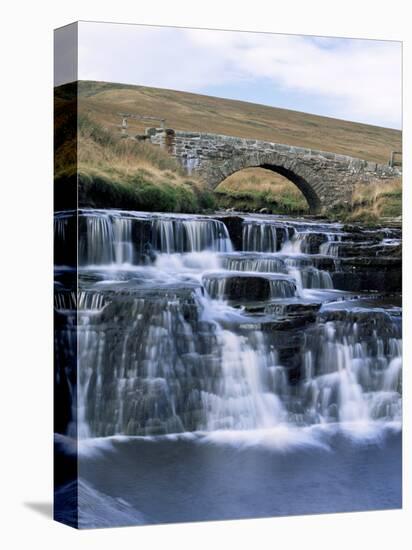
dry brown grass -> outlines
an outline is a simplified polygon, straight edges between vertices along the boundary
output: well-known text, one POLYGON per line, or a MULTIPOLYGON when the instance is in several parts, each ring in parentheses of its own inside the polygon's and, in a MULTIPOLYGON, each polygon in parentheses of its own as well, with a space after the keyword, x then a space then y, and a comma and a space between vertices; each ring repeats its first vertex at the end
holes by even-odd
MULTIPOLYGON (((188 178, 182 173, 179 166, 172 162, 167 162, 174 160, 169 157, 163 158, 151 145, 124 140, 113 146, 103 146, 97 143, 90 137, 80 135, 78 142, 78 167, 79 171, 92 169, 94 172, 112 179, 128 179, 139 173, 146 176, 154 185, 161 185, 165 179, 173 180, 176 185, 187 185, 188 178)), ((191 185, 200 186, 200 183, 192 179, 191 185)))
POLYGON ((282 176, 271 171, 257 168, 247 168, 228 177, 217 187, 217 192, 228 192, 232 191, 241 192, 252 192, 256 190, 276 195, 276 193, 289 193, 296 197, 296 201, 300 199, 305 200, 304 196, 294 184, 282 176))
POLYGON ((302 213, 308 212, 309 208, 306 200, 303 195, 295 185, 282 176, 271 171, 257 168, 249 168, 236 173, 230 176, 219 185, 216 190, 218 203, 224 206, 232 206, 238 209, 245 208, 256 209, 267 208, 275 212, 302 213))
POLYGON ((171 176, 175 179, 177 184, 184 183, 187 179, 178 162, 161 149, 148 143, 122 139, 111 131, 102 129, 99 125, 92 122, 89 117, 79 116, 78 148, 78 167, 91 167, 115 174, 120 174, 126 178, 133 175, 138 171, 146 172, 155 181, 160 181, 171 176))
POLYGON ((86 116, 80 114, 78 126, 77 166, 66 162, 66 144, 63 140, 61 147, 57 149, 55 175, 57 180, 63 180, 77 171, 79 178, 79 204, 98 207, 123 208, 179 212, 184 211, 193 212, 212 207, 213 203, 203 183, 193 178, 188 178, 176 160, 160 148, 148 143, 122 139, 117 135, 103 128, 86 116))
POLYGON ((359 184, 355 187, 352 200, 353 211, 347 219, 355 221, 380 221, 386 218, 397 218, 401 219, 402 213, 402 181, 400 177, 386 182, 383 182, 378 180, 369 185, 359 184))
POLYGON ((202 183, 193 178, 188 178, 177 161, 163 150, 148 143, 122 139, 108 130, 104 130, 84 116, 80 118, 78 140, 78 165, 79 171, 92 169, 110 178, 127 180, 138 173, 143 175, 154 184, 160 185, 166 180, 173 180, 174 185, 194 186, 200 189, 202 183))

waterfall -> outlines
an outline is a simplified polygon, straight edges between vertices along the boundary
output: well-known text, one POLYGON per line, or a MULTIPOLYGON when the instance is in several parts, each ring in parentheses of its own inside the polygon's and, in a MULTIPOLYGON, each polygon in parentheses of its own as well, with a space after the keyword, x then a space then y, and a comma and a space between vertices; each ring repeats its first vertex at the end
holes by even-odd
POLYGON ((193 252, 200 251, 207 249, 219 252, 230 252, 232 248, 231 242, 226 227, 221 221, 210 219, 197 219, 193 220, 177 219, 157 219, 153 221, 153 245, 156 250, 165 253, 193 252))
POLYGON ((114 263, 119 264, 133 264, 134 256, 134 250, 131 233, 132 225, 132 220, 125 218, 114 218, 112 222, 113 228, 113 239, 114 259, 114 263))
POLYGON ((217 333, 217 344, 221 350, 221 362, 222 374, 218 393, 202 392, 202 404, 206 413, 206 422, 204 429, 210 431, 220 429, 245 429, 268 428, 278 424, 285 418, 286 413, 280 400, 275 391, 270 392, 267 374, 269 368, 273 368, 270 363, 272 356, 265 347, 262 334, 255 332, 251 336, 255 341, 256 349, 243 337, 239 336, 232 332, 218 328, 217 333))
POLYGON ((322 243, 319 250, 320 254, 327 255, 325 256, 339 257, 339 244, 342 240, 341 235, 326 233, 326 238, 327 238, 326 242, 322 243))
MULTIPOLYGON (((246 218, 242 225, 243 250, 234 251, 225 222, 212 217, 134 212, 83 210, 76 214, 58 214, 55 224, 56 239, 61 241, 79 225, 79 265, 77 291, 68 285, 68 266, 56 270, 55 308, 57 317, 58 385, 61 396, 77 408, 77 434, 82 438, 119 434, 150 435, 197 431, 266 429, 281 425, 295 428, 331 423, 360 424, 401 420, 402 371, 400 318, 397 309, 351 305, 343 292, 332 288, 336 267, 334 246, 341 241, 341 228, 333 224, 246 218), (77 388, 73 385, 77 368, 77 388)), ((74 433, 73 418, 67 432, 74 433)))
POLYGON ((106 265, 115 262, 114 245, 114 231, 112 219, 107 213, 105 215, 86 216, 86 231, 85 240, 87 244, 87 248, 85 252, 82 249, 83 240, 80 240, 79 255, 81 264, 90 265, 106 265))
MULTIPOLYGON (((321 327, 315 347, 306 357, 307 364, 306 391, 310 403, 309 408, 320 422, 338 421, 343 422, 367 422, 373 419, 401 419, 401 394, 400 390, 401 358, 400 334, 385 340, 374 332, 369 337, 369 341, 359 337, 357 324, 350 319, 342 322, 327 322, 321 327), (388 347, 385 354, 384 346, 388 347)), ((387 331, 393 330, 391 319, 382 319, 387 331)))
POLYGON ((334 288, 332 279, 330 273, 324 270, 320 270, 313 266, 301 266, 300 262, 296 261, 293 259, 287 259, 286 264, 288 267, 288 272, 295 277, 299 287, 303 289, 332 289, 334 288))
POLYGON ((293 233, 294 229, 286 225, 282 226, 275 224, 262 223, 261 221, 251 221, 253 222, 244 223, 242 230, 243 250, 247 251, 266 252, 275 252, 281 249, 282 243, 288 240, 291 232, 293 233))
POLYGON ((306 238, 312 234, 310 233, 294 232, 291 239, 287 239, 284 243, 282 247, 282 252, 287 253, 298 254, 306 251, 306 238))
POLYGON ((319 270, 313 267, 311 267, 302 271, 302 282, 304 288, 313 289, 333 289, 333 284, 331 276, 329 272, 323 270, 319 270))
MULTIPOLYGON (((207 250, 218 252, 232 252, 232 246, 227 229, 223 222, 203 216, 189 218, 182 215, 150 215, 146 213, 114 211, 80 210, 78 215, 63 212, 56 214, 54 225, 56 248, 63 248, 69 237, 69 231, 75 239, 78 232, 78 262, 81 267, 100 266, 125 266, 145 264, 152 259, 154 253, 164 253, 168 254, 196 252, 207 250)), ((59 256, 55 263, 59 266, 59 256)))
POLYGON ((252 257, 243 255, 241 256, 228 256, 223 258, 222 265, 225 269, 233 271, 244 271, 266 273, 264 272, 273 273, 286 273, 287 269, 286 268, 285 262, 282 258, 276 257, 269 258, 265 257, 252 257))

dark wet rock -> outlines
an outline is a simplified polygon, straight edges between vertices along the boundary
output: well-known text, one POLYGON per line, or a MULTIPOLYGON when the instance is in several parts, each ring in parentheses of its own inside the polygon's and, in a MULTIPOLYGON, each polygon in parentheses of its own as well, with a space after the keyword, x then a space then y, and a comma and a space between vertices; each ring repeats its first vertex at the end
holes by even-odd
POLYGON ((152 224, 150 220, 132 220, 131 236, 131 240, 133 243, 135 249, 134 253, 135 259, 135 263, 142 264, 153 262, 156 256, 152 241, 153 237, 152 232, 152 224))
POLYGON ((336 265, 336 269, 353 272, 390 271, 398 270, 402 268, 402 261, 400 257, 371 257, 367 256, 365 257, 336 259, 335 263, 336 265))
POLYGON ((336 272, 331 274, 334 287, 340 290, 345 290, 367 292, 371 291, 376 292, 399 292, 402 287, 402 272, 386 272, 364 273, 336 272))
POLYGON ((383 246, 381 250, 379 250, 379 256, 386 257, 393 257, 400 258, 402 255, 402 244, 397 242, 390 245, 386 244, 387 245, 383 246))
POLYGON ((54 264, 56 265, 76 267, 77 263, 77 219, 75 215, 70 212, 63 212, 55 216, 54 223, 55 227, 54 234, 54 264))
POLYGON ((224 223, 228 231, 234 249, 239 251, 242 250, 242 226, 244 219, 239 216, 222 216, 220 217, 216 217, 215 219, 224 223))
POLYGON ((401 257, 402 249, 400 242, 376 243, 372 241, 365 240, 360 242, 344 241, 333 243, 333 247, 337 250, 337 254, 334 254, 335 256, 348 258, 349 257, 375 256, 376 257, 401 257))
POLYGON ((74 291, 77 289, 78 281, 78 271, 75 266, 71 269, 65 269, 67 268, 61 270, 55 269, 54 274, 54 283, 55 291, 64 290, 74 291))
POLYGON ((342 290, 359 291, 400 292, 402 288, 402 263, 401 258, 383 257, 360 257, 356 258, 344 258, 337 261, 336 271, 331 273, 332 280, 335 288, 342 290))
POLYGON ((373 310, 369 308, 356 308, 351 310, 339 309, 333 310, 333 309, 320 312, 317 320, 321 323, 333 322, 338 338, 344 338, 346 334, 350 335, 353 330, 353 326, 356 325, 358 337, 365 341, 372 339, 376 342, 376 335, 382 338, 401 338, 401 319, 399 315, 394 315, 390 312, 378 308, 373 310), (394 322, 397 318, 399 322, 394 322))
POLYGON ((285 298, 294 296, 296 291, 296 286, 293 280, 287 276, 269 274, 265 275, 260 274, 254 275, 239 272, 233 275, 229 273, 220 273, 207 275, 203 277, 203 282, 209 294, 212 298, 219 298, 241 303, 265 301, 275 298, 285 298))
POLYGON ((284 258, 285 263, 290 267, 297 267, 299 268, 312 267, 312 266, 320 270, 327 271, 331 271, 335 270, 337 259, 327 256, 317 255, 313 255, 311 256, 290 256, 284 258))
POLYGON ((305 316, 311 316, 316 315, 319 310, 321 306, 321 302, 295 301, 283 301, 285 302, 270 303, 265 306, 265 312, 269 314, 275 314, 279 316, 288 316, 289 318, 305 316))
POLYGON ((237 304, 232 301, 232 305, 241 305, 242 309, 245 313, 245 318, 234 322, 224 322, 223 324, 226 328, 230 328, 242 331, 259 330, 272 335, 278 332, 283 332, 305 327, 309 324, 315 322, 317 314, 321 306, 321 303, 300 301, 292 299, 283 301, 269 302, 256 302, 237 304))
POLYGON ((176 290, 171 290, 153 289, 151 292, 131 295, 127 292, 122 294, 116 293, 109 295, 111 299, 110 305, 104 312, 101 319, 109 321, 116 318, 116 323, 122 320, 126 321, 140 309, 144 307, 145 314, 158 315, 162 312, 179 305, 179 311, 185 321, 195 321, 198 317, 198 307, 194 297, 193 292, 188 289, 176 290))
POLYGON ((328 242, 328 238, 326 234, 322 233, 310 233, 305 236, 304 242, 302 245, 302 252, 309 254, 315 254, 319 253, 320 246, 325 243, 328 242))
POLYGON ((351 244, 356 243, 366 243, 364 242, 376 243, 380 242, 381 239, 374 235, 365 235, 365 233, 361 231, 357 232, 343 233, 340 236, 340 241, 343 243, 350 242, 351 244))
POLYGON ((402 229, 399 227, 382 227, 380 226, 372 228, 354 225, 346 224, 341 228, 345 233, 353 235, 365 235, 377 241, 390 238, 395 239, 402 239, 402 229))
POLYGON ((237 322, 224 322, 225 327, 235 328, 242 331, 259 330, 265 332, 288 331, 294 329, 303 327, 311 323, 315 322, 321 304, 310 303, 304 304, 284 304, 286 305, 277 304, 272 307, 266 303, 256 303, 250 306, 246 305, 244 309, 251 316, 237 322))

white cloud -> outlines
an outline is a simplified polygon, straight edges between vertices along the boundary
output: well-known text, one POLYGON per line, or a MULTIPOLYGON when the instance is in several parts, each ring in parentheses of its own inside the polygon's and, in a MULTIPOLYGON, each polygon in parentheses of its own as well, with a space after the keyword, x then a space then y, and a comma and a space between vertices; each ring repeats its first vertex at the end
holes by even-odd
POLYGON ((237 83, 265 78, 265 86, 272 87, 277 96, 298 92, 303 100, 290 108, 305 111, 305 97, 320 100, 324 105, 321 114, 386 126, 401 127, 401 43, 365 40, 311 38, 299 36, 198 30, 107 24, 81 23, 79 31, 79 78, 123 82, 189 91, 207 93, 208 87, 230 85, 231 94, 237 83))

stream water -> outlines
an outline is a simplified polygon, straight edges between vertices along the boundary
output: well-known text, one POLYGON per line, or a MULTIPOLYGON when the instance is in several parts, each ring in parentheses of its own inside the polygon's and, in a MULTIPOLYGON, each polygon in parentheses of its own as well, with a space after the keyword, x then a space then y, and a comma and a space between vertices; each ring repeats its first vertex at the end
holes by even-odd
POLYGON ((401 506, 401 375, 400 230, 392 228, 369 229, 306 219, 294 219, 278 216, 217 213, 213 216, 179 215, 92 209, 56 214, 55 235, 57 250, 78 237, 77 258, 56 255, 56 395, 69 412, 56 421, 57 452, 70 456, 77 438, 79 485, 76 491, 63 482, 55 497, 61 516, 70 512, 70 489, 76 493, 79 507, 78 524, 86 527, 390 508, 401 506))

